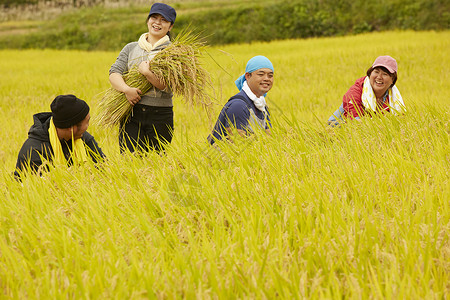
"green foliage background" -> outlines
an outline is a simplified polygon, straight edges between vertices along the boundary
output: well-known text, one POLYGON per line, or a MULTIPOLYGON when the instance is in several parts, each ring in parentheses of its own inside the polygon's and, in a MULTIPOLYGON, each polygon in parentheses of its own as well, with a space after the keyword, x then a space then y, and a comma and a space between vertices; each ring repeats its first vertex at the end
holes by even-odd
MULTIPOLYGON (((285 39, 343 35, 374 31, 398 29, 427 30, 442 30, 449 29, 450 5, 448 1, 434 0, 384 0, 373 2, 358 0, 345 0, 337 2, 333 0, 300 0, 276 1, 271 0, 253 1, 220 1, 176 2, 172 4, 177 10, 178 14, 174 34, 189 25, 202 32, 209 44, 224 44, 285 39)), ((113 9, 100 6, 85 8, 62 14, 44 22, 23 22, 19 24, 12 22, 5 22, 0 25, 0 48, 46 48, 92 50, 117 50, 127 43, 136 40, 139 35, 146 30, 145 21, 149 7, 137 7, 132 5, 126 8, 113 9)))

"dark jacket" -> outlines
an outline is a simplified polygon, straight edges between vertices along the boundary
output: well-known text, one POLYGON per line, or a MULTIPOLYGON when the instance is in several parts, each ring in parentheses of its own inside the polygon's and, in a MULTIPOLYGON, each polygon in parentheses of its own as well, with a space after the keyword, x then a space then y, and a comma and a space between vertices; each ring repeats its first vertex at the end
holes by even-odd
MULTIPOLYGON (((52 161, 53 155, 53 150, 50 141, 48 131, 52 114, 51 112, 41 112, 43 113, 38 113, 33 116, 34 122, 28 133, 28 138, 24 143, 19 153, 14 174, 17 178, 21 177, 19 171, 23 171, 28 168, 32 171, 38 172, 39 167, 43 164, 43 160, 52 161)), ((84 142, 88 154, 95 163, 106 157, 92 135, 87 132, 85 132, 81 138, 84 142)), ((73 164, 70 155, 72 147, 72 141, 61 140, 62 149, 65 156, 68 161, 68 165, 73 164)))
POLYGON ((211 145, 215 143, 215 141, 220 140, 228 135, 226 128, 230 128, 232 127, 249 132, 253 132, 252 125, 258 124, 261 128, 268 129, 271 127, 270 114, 266 105, 266 114, 256 108, 253 102, 243 90, 241 91, 229 99, 222 109, 212 132, 207 139, 211 145))

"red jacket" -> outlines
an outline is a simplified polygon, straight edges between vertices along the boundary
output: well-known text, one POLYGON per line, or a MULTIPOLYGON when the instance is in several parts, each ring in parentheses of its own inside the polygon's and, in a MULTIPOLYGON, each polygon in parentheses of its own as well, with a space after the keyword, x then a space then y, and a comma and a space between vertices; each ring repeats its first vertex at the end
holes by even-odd
MULTIPOLYGON (((345 111, 343 116, 346 118, 354 118, 363 116, 365 114, 365 110, 364 106, 362 102, 362 94, 364 81, 366 76, 363 77, 356 80, 354 85, 347 91, 343 97, 343 107, 345 111)), ((389 111, 389 105, 388 107, 389 99, 388 95, 384 104, 383 102, 383 110, 389 111)))

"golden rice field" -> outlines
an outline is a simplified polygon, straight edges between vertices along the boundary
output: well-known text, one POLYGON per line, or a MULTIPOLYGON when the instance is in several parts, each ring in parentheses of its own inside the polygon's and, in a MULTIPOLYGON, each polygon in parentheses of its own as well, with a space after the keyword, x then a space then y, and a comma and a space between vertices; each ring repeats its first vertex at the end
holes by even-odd
POLYGON ((92 116, 96 115, 98 94, 109 88, 108 69, 119 53, 44 50, 0 51, 0 161, 1 165, 0 238, 0 298, 53 299, 73 298, 100 299, 186 298, 215 299, 252 298, 311 299, 450 299, 450 113, 449 66, 450 32, 406 32, 367 33, 355 36, 234 45, 209 49, 210 57, 204 59, 205 66, 212 74, 215 90, 209 92, 215 103, 208 114, 204 109, 186 106, 180 99, 175 99, 175 134, 173 143, 164 157, 153 153, 143 158, 119 154, 117 131, 92 124, 89 129, 108 157, 108 161, 97 168, 89 164, 83 168, 55 169, 41 177, 31 176, 19 184, 11 176, 18 153, 36 112, 48 111, 51 100, 58 94, 73 93, 90 103, 92 116), (242 73, 249 58, 259 54, 269 57, 275 65, 275 82, 268 99, 274 125, 272 137, 258 134, 251 138, 221 145, 219 150, 208 147, 206 138, 223 103, 237 92, 233 81, 242 73), (361 77, 377 56, 387 54, 396 58, 399 65, 398 87, 409 110, 405 116, 366 119, 361 123, 351 122, 338 129, 325 128, 326 120, 339 105, 342 96, 357 78, 361 77))

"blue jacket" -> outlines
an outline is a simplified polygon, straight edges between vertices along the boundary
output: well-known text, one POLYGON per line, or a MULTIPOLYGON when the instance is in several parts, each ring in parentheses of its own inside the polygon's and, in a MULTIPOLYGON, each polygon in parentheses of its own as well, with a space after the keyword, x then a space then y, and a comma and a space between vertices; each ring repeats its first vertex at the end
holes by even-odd
POLYGON ((264 113, 258 109, 256 107, 252 101, 242 89, 241 91, 229 99, 229 101, 225 104, 220 113, 217 121, 212 132, 208 137, 208 141, 213 145, 216 140, 220 140, 227 136, 228 132, 225 128, 231 128, 231 127, 249 132, 253 132, 253 127, 257 126, 264 129, 269 129, 271 125, 269 117, 270 115, 266 106, 266 113, 264 113))

